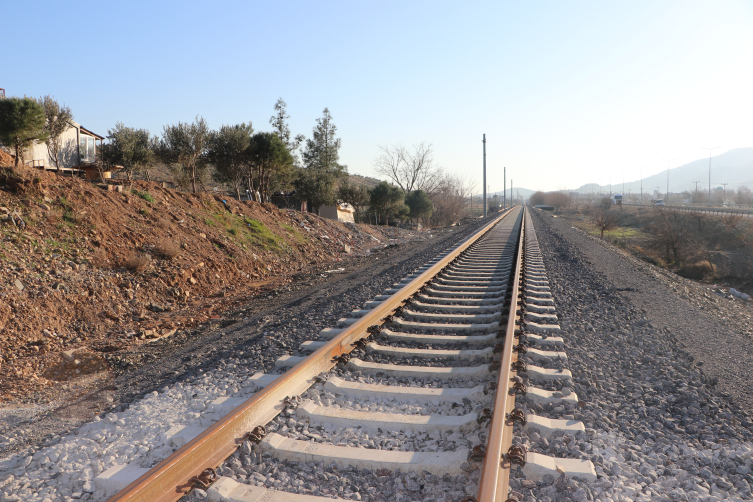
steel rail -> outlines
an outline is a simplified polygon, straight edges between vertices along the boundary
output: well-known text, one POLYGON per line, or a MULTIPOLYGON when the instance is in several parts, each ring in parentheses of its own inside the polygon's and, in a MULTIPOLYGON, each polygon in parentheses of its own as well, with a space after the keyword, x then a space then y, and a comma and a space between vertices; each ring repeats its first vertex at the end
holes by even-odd
POLYGON ((355 323, 345 329, 310 356, 296 365, 221 419, 111 498, 109 502, 175 502, 195 485, 194 478, 205 469, 218 466, 237 449, 245 436, 257 426, 263 426, 284 410, 284 401, 286 397, 300 394, 312 385, 315 377, 337 365, 336 358, 355 349, 352 343, 367 336, 369 326, 382 324, 385 317, 389 315, 408 298, 502 220, 512 214, 512 207, 493 221, 486 225, 438 262, 402 288, 355 323))
POLYGON ((515 395, 510 395, 509 391, 512 379, 512 364, 518 357, 513 353, 514 335, 516 329, 519 291, 519 282, 525 245, 525 207, 521 220, 517 254, 509 308, 508 321, 505 334, 504 348, 500 356, 500 366, 491 422, 489 428, 486 453, 481 472, 477 502, 497 502, 507 500, 509 484, 510 464, 504 461, 504 453, 512 445, 513 429, 512 423, 508 421, 507 414, 511 412, 515 404, 515 395))

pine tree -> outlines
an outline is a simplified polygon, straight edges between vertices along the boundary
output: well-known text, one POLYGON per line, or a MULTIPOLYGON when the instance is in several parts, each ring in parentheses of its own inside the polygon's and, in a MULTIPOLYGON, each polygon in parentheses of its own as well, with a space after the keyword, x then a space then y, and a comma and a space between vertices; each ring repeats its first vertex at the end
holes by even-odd
POLYGON ((275 114, 270 119, 270 123, 273 127, 273 131, 278 135, 292 156, 294 161, 294 165, 299 166, 299 161, 297 151, 301 144, 305 138, 302 134, 293 137, 286 121, 290 118, 286 111, 286 103, 280 97, 275 105, 275 114))
POLYGON ((312 209, 317 209, 321 206, 334 204, 336 200, 338 179, 347 172, 347 167, 338 163, 341 140, 336 137, 336 127, 333 122, 329 110, 325 107, 322 118, 317 119, 317 124, 313 130, 311 139, 306 140, 306 146, 303 152, 303 166, 295 183, 300 199, 310 203, 312 209))
POLYGON ((0 143, 15 150, 15 167, 17 168, 25 150, 32 146, 35 141, 46 141, 49 135, 45 128, 45 115, 44 108, 35 100, 31 98, 12 98, 0 99, 0 143))

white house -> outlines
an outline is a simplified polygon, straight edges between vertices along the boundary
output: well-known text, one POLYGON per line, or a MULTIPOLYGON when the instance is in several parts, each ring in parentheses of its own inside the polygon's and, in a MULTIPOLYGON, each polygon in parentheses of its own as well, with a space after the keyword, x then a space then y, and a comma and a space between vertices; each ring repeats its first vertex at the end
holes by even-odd
MULTIPOLYGON (((100 140, 100 148, 105 138, 85 128, 74 121, 70 121, 70 126, 61 136, 61 145, 58 153, 59 171, 70 171, 88 163, 94 163, 96 159, 96 141, 100 140)), ((43 142, 36 142, 25 156, 28 165, 47 170, 57 170, 55 164, 50 157, 47 144, 43 142)))

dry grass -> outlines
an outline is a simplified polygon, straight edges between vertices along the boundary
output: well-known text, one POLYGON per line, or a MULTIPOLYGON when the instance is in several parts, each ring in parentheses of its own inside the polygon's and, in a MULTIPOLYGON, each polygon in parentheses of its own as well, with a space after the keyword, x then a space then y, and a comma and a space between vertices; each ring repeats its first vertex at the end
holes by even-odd
POLYGON ((179 246, 171 239, 162 237, 159 241, 155 247, 155 251, 157 255, 164 259, 169 260, 173 259, 179 254, 180 250, 179 246))
POLYGON ((91 265, 97 268, 104 268, 108 266, 108 258, 107 254, 104 249, 100 248, 96 248, 93 252, 90 261, 91 265))
POLYGON ((151 258, 147 255, 142 253, 138 253, 134 251, 130 253, 123 263, 123 266, 132 272, 140 274, 148 270, 151 265, 151 258))

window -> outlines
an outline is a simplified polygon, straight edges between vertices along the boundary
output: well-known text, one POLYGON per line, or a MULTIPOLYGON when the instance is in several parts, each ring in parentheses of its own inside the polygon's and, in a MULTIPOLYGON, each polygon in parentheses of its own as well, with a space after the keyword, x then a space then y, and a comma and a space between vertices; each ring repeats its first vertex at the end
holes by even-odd
POLYGON ((95 162, 95 138, 81 134, 80 139, 80 149, 81 161, 91 162, 95 162))

